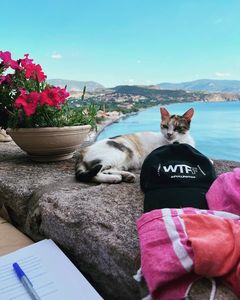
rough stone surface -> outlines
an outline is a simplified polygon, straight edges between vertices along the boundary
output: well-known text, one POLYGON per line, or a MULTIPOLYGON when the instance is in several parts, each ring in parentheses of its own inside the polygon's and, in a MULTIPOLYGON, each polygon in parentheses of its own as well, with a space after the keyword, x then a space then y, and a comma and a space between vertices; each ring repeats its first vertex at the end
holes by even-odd
MULTIPOLYGON (((137 235, 135 223, 137 218, 141 215, 143 204, 143 195, 139 187, 139 175, 137 175, 137 182, 132 184, 123 183, 114 185, 100 184, 85 184, 77 183, 74 178, 74 158, 64 162, 46 163, 34 163, 13 143, 0 143, 0 203, 4 204, 14 224, 36 241, 45 237, 53 239, 85 275, 105 299, 139 299, 140 296, 138 286, 131 276, 137 271, 139 260, 139 252, 137 235)), ((208 282, 203 281, 193 286, 191 293, 191 299, 209 299, 211 287, 208 282)), ((240 167, 240 162, 222 161, 216 161, 215 166, 218 174, 231 170, 235 167, 240 167)), ((219 285, 216 299, 237 299, 230 291, 221 285, 219 285)))

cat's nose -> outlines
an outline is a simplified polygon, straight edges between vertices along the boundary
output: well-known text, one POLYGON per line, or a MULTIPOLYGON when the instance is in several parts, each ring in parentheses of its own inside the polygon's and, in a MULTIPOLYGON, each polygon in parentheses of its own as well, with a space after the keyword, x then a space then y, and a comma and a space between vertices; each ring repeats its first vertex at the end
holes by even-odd
POLYGON ((170 138, 172 137, 173 133, 167 133, 167 137, 170 138))

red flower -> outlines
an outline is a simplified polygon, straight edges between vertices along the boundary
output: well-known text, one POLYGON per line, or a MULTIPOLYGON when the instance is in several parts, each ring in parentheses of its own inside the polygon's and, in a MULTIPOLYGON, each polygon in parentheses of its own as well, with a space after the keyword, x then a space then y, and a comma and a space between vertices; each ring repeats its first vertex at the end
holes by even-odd
POLYGON ((36 79, 38 79, 39 82, 41 82, 47 78, 47 77, 43 72, 41 66, 39 64, 37 65, 30 63, 25 65, 25 71, 26 69, 25 75, 27 79, 31 78, 36 79))
POLYGON ((47 87, 40 95, 40 99, 39 101, 41 105, 43 105, 45 104, 49 106, 54 106, 58 108, 60 108, 60 105, 64 103, 69 94, 66 90, 59 87, 55 87, 51 88, 47 87))
POLYGON ((36 65, 35 66, 35 74, 33 74, 33 78, 36 79, 36 75, 37 77, 39 82, 40 82, 44 81, 47 77, 42 70, 41 66, 38 64, 36 65))
POLYGON ((32 78, 35 70, 35 65, 33 64, 28 64, 24 66, 25 70, 25 75, 27 79, 31 78, 31 76, 32 78))
POLYGON ((15 105, 17 108, 21 108, 22 107, 26 115, 27 116, 29 117, 34 114, 37 108, 39 100, 39 93, 35 92, 30 92, 32 93, 27 94, 25 90, 21 90, 21 92, 20 96, 16 99, 15 104, 15 105))
POLYGON ((36 79, 40 82, 44 81, 47 77, 43 72, 41 67, 38 63, 37 65, 33 63, 33 59, 30 59, 28 58, 29 54, 24 54, 25 58, 23 59, 21 59, 21 66, 24 67, 25 71, 25 75, 27 79, 31 78, 36 79))
POLYGON ((40 65, 33 62, 33 59, 30 59, 28 54, 25 54, 23 58, 16 61, 12 60, 10 52, 6 51, 7 52, 0 51, 0 106, 5 108, 10 111, 9 118, 10 121, 14 121, 15 127, 44 126, 64 123, 62 116, 66 115, 66 119, 70 120, 67 115, 71 115, 65 110, 66 100, 69 95, 65 88, 51 86, 45 81, 46 77, 40 65), (14 73, 10 68, 15 68, 14 73), (61 110, 57 115, 56 110, 61 110), (61 123, 58 123, 57 117, 61 123), (1 95, 5 96, 1 98, 1 95))
POLYGON ((56 88, 58 91, 58 92, 60 99, 61 103, 64 103, 67 97, 69 97, 70 93, 69 95, 69 91, 68 93, 65 88, 56 87, 56 88))
POLYGON ((39 99, 40 105, 44 105, 51 106, 51 107, 55 106, 54 97, 49 97, 49 95, 48 88, 46 89, 41 93, 40 92, 40 97, 39 99))
POLYGON ((11 59, 11 53, 7 51, 6 52, 0 51, 0 60, 1 58, 6 68, 7 67, 8 69, 9 65, 12 69, 20 70, 23 69, 19 66, 18 62, 11 59))

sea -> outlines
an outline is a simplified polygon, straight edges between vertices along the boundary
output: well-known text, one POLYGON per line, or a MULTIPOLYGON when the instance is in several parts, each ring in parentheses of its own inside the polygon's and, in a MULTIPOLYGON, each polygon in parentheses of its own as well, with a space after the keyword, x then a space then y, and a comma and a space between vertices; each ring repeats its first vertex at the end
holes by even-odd
MULTIPOLYGON (((190 108, 194 108, 194 115, 192 119, 190 132, 196 143, 196 148, 204 154, 213 159, 218 159, 238 161, 240 162, 240 101, 230 101, 228 102, 202 102, 182 103, 167 105, 166 107, 171 114, 177 114, 181 115, 190 108)), ((143 131, 153 131, 158 132, 160 129, 160 106, 156 106, 136 113, 125 116, 117 122, 105 128, 100 134, 97 139, 98 140, 118 135, 143 131)))

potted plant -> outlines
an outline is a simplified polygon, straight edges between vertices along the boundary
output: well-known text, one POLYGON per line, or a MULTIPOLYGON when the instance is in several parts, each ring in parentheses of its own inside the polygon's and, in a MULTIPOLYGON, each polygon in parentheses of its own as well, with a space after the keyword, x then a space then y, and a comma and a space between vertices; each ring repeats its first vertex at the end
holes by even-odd
POLYGON ((40 65, 34 63, 27 53, 24 58, 17 60, 13 60, 10 52, 6 52, 0 51, 0 127, 4 128, 8 127, 7 132, 21 149, 28 153, 33 160, 42 161, 52 161, 66 159, 72 157, 74 151, 83 141, 93 126, 95 126, 96 114, 96 109, 94 105, 83 105, 80 107, 73 107, 68 101, 69 94, 66 89, 49 85, 46 81, 46 77, 40 65))

